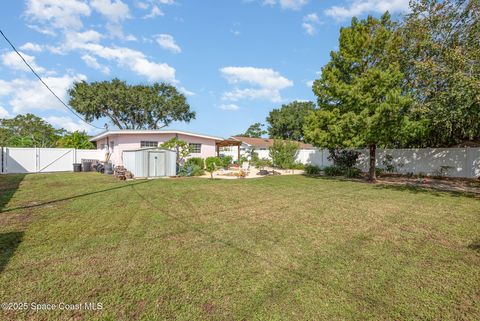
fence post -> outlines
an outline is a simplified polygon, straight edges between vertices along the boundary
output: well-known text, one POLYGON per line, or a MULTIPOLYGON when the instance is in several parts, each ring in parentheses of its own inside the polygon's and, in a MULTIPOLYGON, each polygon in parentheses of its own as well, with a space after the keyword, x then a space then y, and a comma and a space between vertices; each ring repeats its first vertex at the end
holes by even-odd
POLYGON ((35 161, 35 172, 38 173, 39 171, 39 169, 40 165, 39 167, 40 158, 39 151, 37 147, 34 147, 35 161))

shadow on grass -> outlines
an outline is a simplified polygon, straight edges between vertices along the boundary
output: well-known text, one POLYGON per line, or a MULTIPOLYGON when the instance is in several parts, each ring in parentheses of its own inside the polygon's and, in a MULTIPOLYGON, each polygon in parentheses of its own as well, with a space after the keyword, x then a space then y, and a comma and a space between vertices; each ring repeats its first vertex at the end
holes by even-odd
POLYGON ((436 196, 441 196, 464 197, 471 198, 480 200, 480 195, 475 193, 470 192, 452 191, 444 190, 439 188, 431 187, 427 187, 411 185, 391 185, 385 184, 379 183, 381 184, 375 185, 375 188, 380 189, 384 189, 398 191, 404 191, 416 194, 423 193, 436 196))
POLYGON ((78 198, 107 192, 115 190, 121 189, 135 185, 139 185, 151 182, 153 180, 147 180, 136 183, 126 184, 101 190, 94 191, 86 193, 71 196, 57 199, 38 203, 21 206, 9 208, 0 211, 0 213, 10 212, 18 210, 25 209, 40 207, 64 201, 66 201, 78 198))
POLYGON ((0 273, 2 272, 10 260, 19 244, 21 243, 23 236, 24 232, 9 232, 7 233, 0 233, 0 273))
POLYGON ((8 203, 18 189, 26 174, 10 174, 6 175, 0 175, 0 213, 8 203))
POLYGON ((359 178, 333 177, 322 176, 320 175, 316 176, 302 175, 308 178, 314 179, 318 179, 330 181, 345 182, 351 182, 367 184, 372 186, 377 189, 384 189, 398 191, 403 191, 410 192, 416 194, 423 193, 436 196, 442 196, 465 197, 472 198, 480 200, 480 194, 469 192, 456 191, 446 190, 438 187, 432 186, 422 186, 412 185, 408 183, 402 184, 403 185, 386 184, 379 182, 373 184, 365 179, 359 178))
POLYGON ((475 240, 469 245, 468 246, 469 249, 476 251, 480 253, 480 238, 479 238, 475 240))

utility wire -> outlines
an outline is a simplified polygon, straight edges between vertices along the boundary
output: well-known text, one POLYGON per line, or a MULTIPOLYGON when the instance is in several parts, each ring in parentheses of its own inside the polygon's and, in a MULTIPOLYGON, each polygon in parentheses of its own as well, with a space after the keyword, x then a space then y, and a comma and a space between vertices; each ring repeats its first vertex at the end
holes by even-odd
POLYGON ((87 121, 82 117, 79 115, 58 96, 44 81, 32 67, 25 59, 22 55, 11 42, 6 36, 0 28, 0 33, 3 37, 17 54, 28 67, 32 72, 40 81, 56 98, 56 99, 72 113, 78 118, 87 124, 95 128, 99 129, 103 129, 105 128, 95 126, 87 121))

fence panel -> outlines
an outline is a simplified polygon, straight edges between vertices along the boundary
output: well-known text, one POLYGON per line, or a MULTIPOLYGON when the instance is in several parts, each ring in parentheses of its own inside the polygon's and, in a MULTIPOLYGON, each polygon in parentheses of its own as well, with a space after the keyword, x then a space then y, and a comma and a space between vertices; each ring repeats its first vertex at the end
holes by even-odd
POLYGON ((3 159, 4 163, 4 172, 9 173, 23 173, 36 172, 37 168, 37 154, 35 148, 10 148, 6 147, 8 148, 4 148, 4 155, 3 159))
POLYGON ((52 172, 67 171, 71 171, 74 161, 74 155, 75 151, 74 149, 54 148, 42 148, 38 150, 38 167, 37 172, 52 172))
POLYGON ((5 147, 2 150, 3 173, 25 173, 48 172, 52 172, 73 171, 73 163, 81 162, 81 159, 91 159, 104 160, 104 151, 100 150, 79 150, 68 148, 21 148, 5 147))

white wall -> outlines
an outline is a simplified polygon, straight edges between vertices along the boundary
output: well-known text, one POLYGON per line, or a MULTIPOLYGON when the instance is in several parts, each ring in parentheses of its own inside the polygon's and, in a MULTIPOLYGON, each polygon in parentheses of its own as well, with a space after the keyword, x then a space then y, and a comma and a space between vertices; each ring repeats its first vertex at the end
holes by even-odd
POLYGON ((82 159, 92 159, 103 160, 104 156, 104 151, 100 150, 80 150, 68 148, 21 148, 3 147, 0 168, 3 173, 27 173, 52 172, 73 171, 73 163, 80 163, 82 159))

